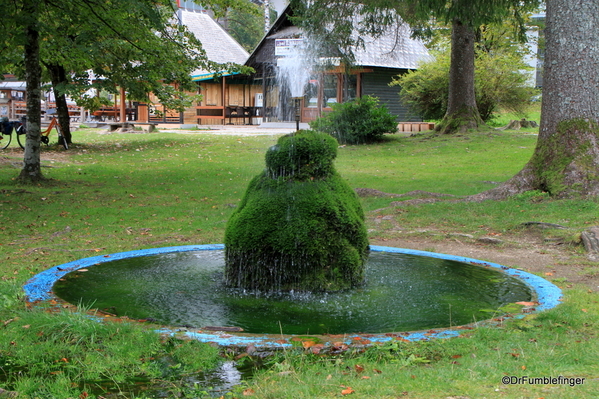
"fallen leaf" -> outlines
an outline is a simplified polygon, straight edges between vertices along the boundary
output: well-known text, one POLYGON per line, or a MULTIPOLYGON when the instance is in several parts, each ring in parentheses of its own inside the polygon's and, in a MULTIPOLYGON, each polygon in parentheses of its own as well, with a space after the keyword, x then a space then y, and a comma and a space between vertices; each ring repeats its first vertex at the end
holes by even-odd
POLYGON ((587 313, 587 309, 581 309, 581 311, 587 313))
POLYGON ((533 306, 537 304, 535 302, 531 302, 521 301, 519 302, 515 302, 516 304, 526 306, 533 306))
POLYGON ((326 380, 331 380, 332 379, 332 375, 330 373, 328 376, 327 374, 326 380))
POLYGON ((546 272, 545 275, 548 276, 552 276, 555 274, 551 272, 546 272))
POLYGON ((248 388, 244 390, 243 393, 244 396, 251 396, 256 392, 253 389, 249 388, 248 388))
POLYGON ((364 367, 360 365, 355 365, 354 368, 357 373, 362 373, 364 371, 364 367))
POLYGON ((314 341, 303 341, 302 344, 304 348, 305 349, 306 349, 310 348, 316 344, 314 341))
POLYGON ((378 374, 381 374, 382 372, 382 371, 377 369, 373 369, 374 372, 378 374))
POLYGON ((344 387, 346 388, 341 391, 342 396, 343 395, 347 395, 351 394, 355 392, 355 390, 354 390, 350 387, 344 387))

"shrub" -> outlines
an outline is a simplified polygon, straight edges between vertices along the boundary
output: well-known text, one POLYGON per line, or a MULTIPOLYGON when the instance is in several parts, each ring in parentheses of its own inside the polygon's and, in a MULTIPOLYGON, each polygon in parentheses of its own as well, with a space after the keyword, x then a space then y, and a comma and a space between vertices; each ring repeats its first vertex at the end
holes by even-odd
POLYGON ((322 117, 317 119, 310 123, 311 128, 331 135, 337 139, 340 144, 359 144, 373 142, 380 140, 385 133, 395 133, 397 129, 396 117, 388 111, 384 105, 380 105, 377 98, 370 96, 365 96, 349 102, 333 105, 333 110, 322 117))
MULTIPOLYGON (((504 109, 522 115, 526 112, 536 92, 527 82, 528 76, 525 70, 529 68, 522 61, 518 55, 504 51, 497 51, 490 53, 479 51, 475 63, 475 90, 477 106, 482 119, 486 122, 493 118, 493 113, 499 109, 504 109)), ((438 120, 443 118, 446 112, 449 90, 449 76, 450 58, 449 51, 437 53, 434 60, 420 65, 418 70, 409 72, 396 78, 391 84, 401 86, 400 96, 413 113, 420 116, 426 120, 438 120)))

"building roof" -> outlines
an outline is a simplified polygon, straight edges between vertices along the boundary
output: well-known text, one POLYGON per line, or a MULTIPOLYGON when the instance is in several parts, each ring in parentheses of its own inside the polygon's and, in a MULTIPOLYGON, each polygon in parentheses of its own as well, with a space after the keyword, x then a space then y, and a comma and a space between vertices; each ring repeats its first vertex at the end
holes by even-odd
POLYGON ((362 37, 365 46, 360 46, 354 49, 355 61, 356 65, 362 66, 383 67, 405 69, 417 69, 420 62, 430 59, 428 51, 422 42, 419 40, 411 38, 411 29, 406 23, 395 27, 389 27, 381 36, 376 38, 370 37, 362 37))
MULTIPOLYGON (((401 69, 417 69, 419 62, 431 59, 428 50, 420 40, 411 38, 411 29, 406 23, 391 26, 377 38, 362 35, 363 46, 354 47, 355 65, 369 67, 381 67, 401 69)), ((295 38, 303 36, 300 28, 293 25, 288 16, 293 16, 293 11, 289 5, 266 34, 248 59, 248 63, 256 62, 257 54, 265 45, 265 41, 284 38, 295 38)), ((399 15, 397 20, 401 21, 399 15)))
MULTIPOLYGON (((249 56, 248 52, 215 21, 207 14, 201 12, 197 12, 180 9, 177 13, 182 24, 186 26, 190 32, 192 32, 201 43, 209 60, 218 63, 233 63, 243 65, 249 56)), ((193 80, 200 80, 212 78, 215 72, 201 69, 198 69, 192 73, 193 80)), ((227 75, 226 71, 223 71, 222 75, 227 75)))

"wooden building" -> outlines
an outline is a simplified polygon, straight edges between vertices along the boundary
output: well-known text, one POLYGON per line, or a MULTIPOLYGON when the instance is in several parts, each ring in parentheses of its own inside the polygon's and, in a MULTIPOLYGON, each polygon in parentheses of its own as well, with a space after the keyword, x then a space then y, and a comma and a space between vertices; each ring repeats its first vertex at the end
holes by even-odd
MULTIPOLYGON (((143 122, 189 124, 203 124, 246 123, 251 120, 247 114, 255 111, 247 107, 252 106, 256 90, 249 85, 246 78, 234 75, 227 71, 221 71, 216 79, 214 72, 198 69, 192 73, 192 80, 198 82, 198 93, 202 95, 202 100, 197 104, 183 112, 165 109, 154 96, 150 98, 151 102, 150 106, 145 109, 143 104, 139 107, 138 120, 143 122)), ((249 56, 248 52, 224 30, 222 26, 213 20, 211 16, 201 10, 181 8, 176 13, 179 22, 187 27, 200 41, 208 59, 213 62, 224 64, 229 63, 243 65, 249 56)))
MULTIPOLYGON (((0 83, 0 118, 5 117, 11 120, 19 120, 27 114, 26 97, 26 82, 17 80, 14 75, 4 75, 4 79, 0 83)), ((52 117, 46 111, 56 108, 55 100, 52 91, 43 91, 42 94, 43 99, 41 103, 42 123, 48 123, 52 117)), ((80 121, 84 120, 87 114, 83 108, 78 106, 72 101, 68 100, 67 104, 72 121, 80 121)))
MULTIPOLYGON (((417 67, 419 62, 430 57, 423 43, 410 37, 410 28, 405 25, 390 28, 379 38, 363 37, 364 47, 354 49, 355 65, 348 73, 340 66, 330 66, 323 72, 314 72, 306 80, 301 97, 301 122, 308 122, 331 110, 331 104, 348 101, 365 95, 376 96, 397 118, 398 122, 416 121, 421 120, 416 116, 410 114, 406 106, 402 104, 399 96, 400 86, 388 86, 394 77, 417 67)), ((288 6, 247 60, 246 65, 254 68, 253 84, 259 85, 263 94, 264 112, 267 121, 294 121, 295 113, 291 92, 278 77, 283 62, 294 53, 294 44, 303 42, 302 31, 290 21, 294 11, 288 6)))

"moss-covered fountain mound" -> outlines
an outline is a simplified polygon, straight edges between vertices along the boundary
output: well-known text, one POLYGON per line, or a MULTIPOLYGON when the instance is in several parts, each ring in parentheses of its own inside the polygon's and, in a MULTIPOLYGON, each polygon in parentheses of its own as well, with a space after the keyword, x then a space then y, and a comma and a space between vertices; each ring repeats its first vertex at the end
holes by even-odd
POLYGON ((225 233, 225 277, 227 286, 262 291, 337 291, 358 286, 363 283, 365 262, 368 255, 368 242, 363 212, 356 194, 335 170, 333 162, 336 156, 338 143, 334 138, 326 134, 307 130, 284 136, 266 152, 266 169, 252 180, 238 208, 230 218, 225 233))

